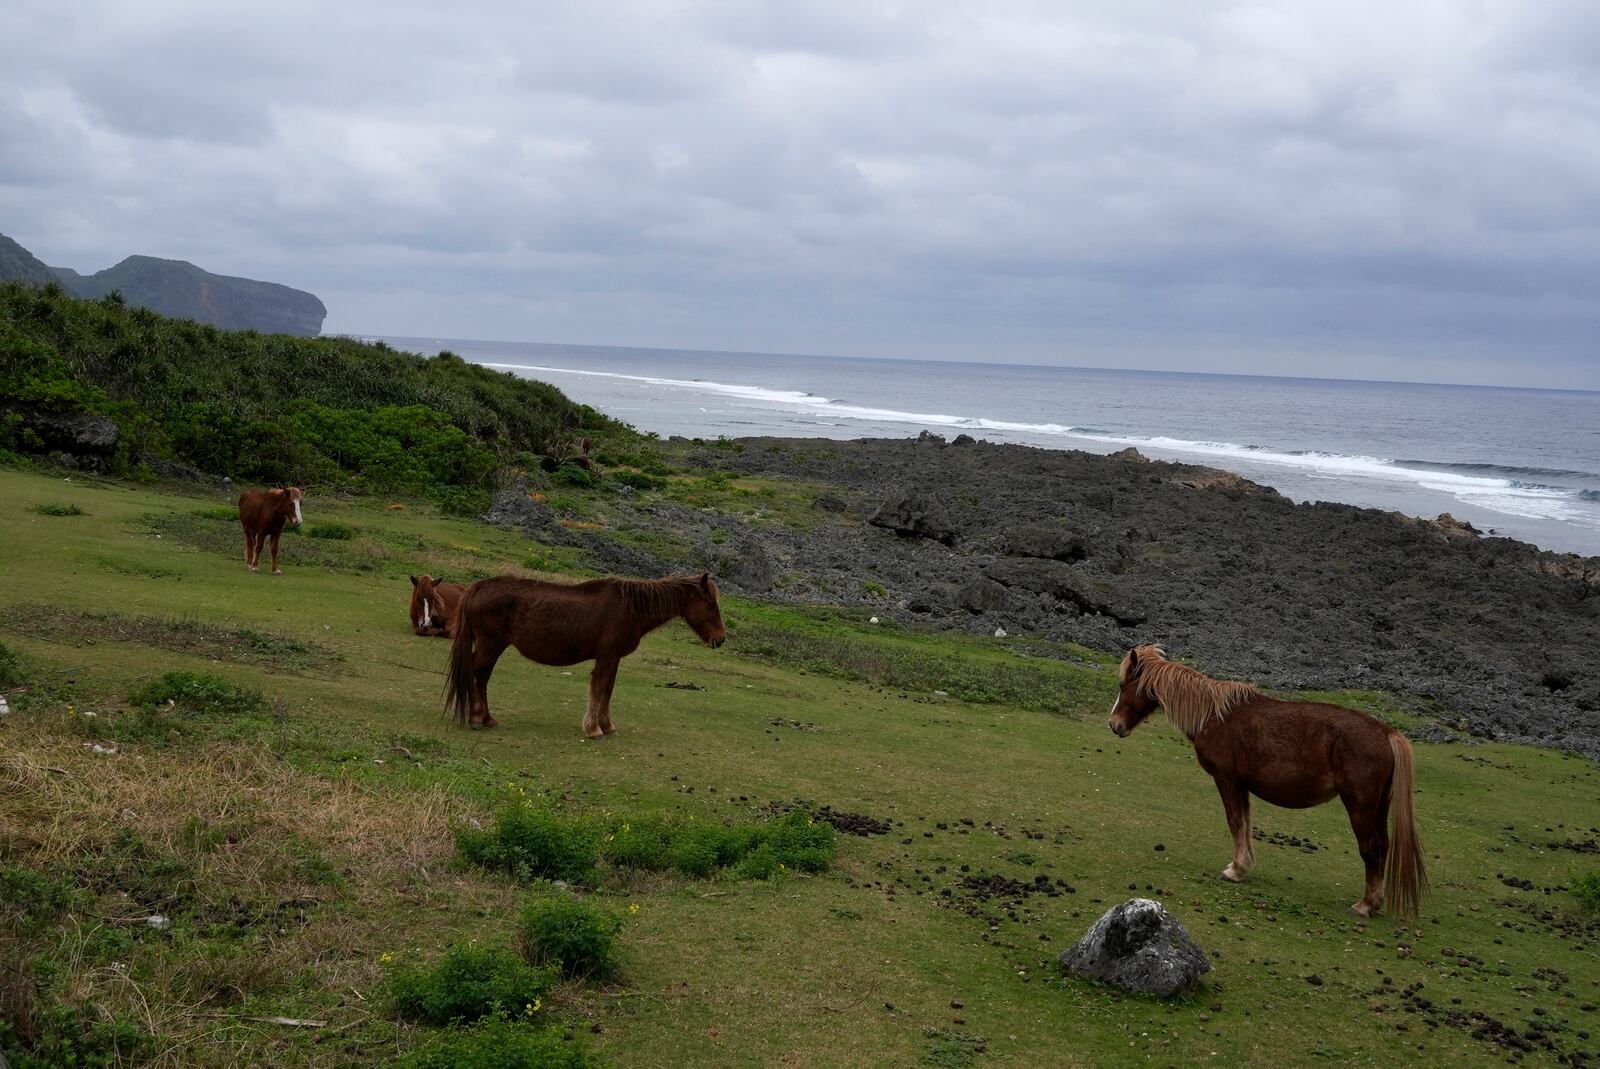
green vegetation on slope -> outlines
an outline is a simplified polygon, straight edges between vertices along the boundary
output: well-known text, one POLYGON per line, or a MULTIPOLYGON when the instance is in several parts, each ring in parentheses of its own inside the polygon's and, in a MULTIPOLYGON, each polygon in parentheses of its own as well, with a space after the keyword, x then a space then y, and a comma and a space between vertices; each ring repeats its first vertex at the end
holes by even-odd
POLYGON ((729 644, 711 652, 678 624, 653 634, 622 667, 613 708, 621 735, 593 744, 579 730, 588 672, 534 666, 509 653, 493 677, 501 729, 466 733, 439 714, 445 643, 409 633, 407 571, 430 559, 498 571, 554 550, 422 509, 327 501, 317 518, 355 530, 353 541, 290 540, 281 580, 248 573, 231 542, 173 537, 218 500, 0 469, 0 535, 10 566, 0 639, 13 653, 0 728, 0 1044, 13 1064, 353 1066, 851 1066, 1394 1065, 1581 1064, 1600 1047, 1600 918, 1586 908, 1600 834, 1600 768, 1576 756, 1517 747, 1417 745, 1418 809, 1435 892, 1417 925, 1347 915, 1360 890, 1360 862, 1339 805, 1294 812, 1256 805, 1258 867, 1242 886, 1215 879, 1231 848, 1215 791, 1184 741, 1158 718, 1124 741, 1104 729, 1114 668, 1094 657, 1049 664, 1006 643, 868 626, 858 613, 806 613, 726 599, 729 644), (1104 910, 1136 893, 1161 897, 1217 967, 1194 996, 1164 1004, 1061 977, 1053 959, 1104 910), (828 868, 754 880, 604 859, 659 857, 658 828, 755 826, 801 810, 871 834, 839 834, 828 868), (456 832, 491 828, 511 789, 562 818, 598 829, 603 845, 595 876, 562 892, 466 863, 456 832), (469 1007, 543 991, 469 1026, 414 1023, 392 1003, 397 975, 440 981, 423 998, 469 1007), (505 954, 470 970, 450 950, 466 944, 561 963, 574 978, 523 984, 505 954), (968 703, 941 678, 915 678, 930 655, 965 662, 955 679, 1014 665, 968 703), (600 949, 612 922, 529 915, 556 892, 626 921, 600 949), (1029 680, 1079 697, 1030 709, 1006 697, 1029 680), (365 547, 382 554, 370 570, 298 555, 365 547), (81 516, 41 516, 38 504, 76 504, 81 516), (852 634, 873 648, 868 660, 844 656, 852 634), (744 656, 743 635, 764 636, 760 656, 744 656), (796 636, 791 659, 773 634, 796 636))
POLYGON ((306 338, 225 330, 126 306, 114 293, 94 302, 72 298, 60 287, 4 283, 0 285, 0 451, 39 452, 47 447, 26 414, 108 416, 121 433, 110 462, 113 470, 133 471, 142 453, 170 459, 237 480, 439 495, 490 488, 505 467, 531 467, 541 455, 563 455, 581 434, 631 441, 631 430, 568 398, 554 387, 474 365, 447 353, 431 359, 345 338, 306 338))

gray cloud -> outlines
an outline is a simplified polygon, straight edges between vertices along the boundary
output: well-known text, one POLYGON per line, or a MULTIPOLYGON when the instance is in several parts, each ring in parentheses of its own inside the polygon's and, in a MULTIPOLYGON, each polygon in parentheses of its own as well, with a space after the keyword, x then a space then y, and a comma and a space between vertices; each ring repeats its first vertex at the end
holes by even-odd
POLYGON ((266 6, 18 2, 0 14, 0 226, 50 262, 92 271, 133 252, 183 257, 220 271, 276 279, 317 291, 330 305, 328 330, 1508 382, 1600 387, 1594 266, 1600 253, 1600 10, 1582 2, 1206 3, 765 3, 564 5, 293 2, 266 6))

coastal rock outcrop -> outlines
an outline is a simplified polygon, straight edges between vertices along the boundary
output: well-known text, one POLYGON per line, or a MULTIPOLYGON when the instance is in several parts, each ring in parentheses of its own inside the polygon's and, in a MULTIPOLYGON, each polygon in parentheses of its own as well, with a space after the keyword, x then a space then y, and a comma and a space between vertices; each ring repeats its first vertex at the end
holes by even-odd
POLYGON ((1103 981, 1134 993, 1170 998, 1191 988, 1213 967, 1207 956, 1191 939, 1181 924, 1157 901, 1137 897, 1111 909, 1098 918, 1078 943, 1061 954, 1058 959, 1067 971, 1082 978, 1103 981))
POLYGON ((1004 535, 1005 552, 1014 556, 1033 557, 1068 562, 1082 561, 1091 555, 1090 542, 1083 535, 1058 525, 1046 524, 1025 524, 1008 529, 1004 535))
POLYGON ((900 536, 931 539, 949 545, 954 545, 960 533, 952 519, 944 502, 925 490, 913 489, 891 493, 868 520, 869 524, 891 530, 900 536))

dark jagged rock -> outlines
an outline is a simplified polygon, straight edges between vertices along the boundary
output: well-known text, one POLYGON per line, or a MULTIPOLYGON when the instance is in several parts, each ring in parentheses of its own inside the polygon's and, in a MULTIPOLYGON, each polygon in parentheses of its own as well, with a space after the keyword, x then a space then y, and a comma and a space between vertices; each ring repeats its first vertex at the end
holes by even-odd
POLYGON ((971 436, 964 433, 960 433, 952 440, 951 444, 957 446, 967 446, 976 444, 976 440, 971 436))
POLYGON ((541 531, 553 524, 556 519, 555 511, 541 502, 534 500, 526 475, 519 475, 511 485, 496 495, 490 507, 480 518, 484 522, 497 526, 519 528, 530 534, 541 531))
POLYGON ((776 568, 763 544, 759 540, 749 539, 734 545, 723 546, 711 559, 711 568, 719 584, 745 594, 764 594, 770 590, 776 577, 776 568))
POLYGON ((1061 954, 1058 961, 1075 976, 1106 982, 1135 993, 1172 997, 1193 987, 1212 967, 1208 958, 1190 938, 1182 926, 1159 902, 1136 897, 1103 913, 1078 943, 1061 954))
POLYGON ((1011 599, 1007 588, 1002 584, 992 579, 980 576, 961 587, 957 594, 957 604, 968 611, 977 614, 1003 611, 1010 605, 1011 599))
POLYGON ((1082 561, 1091 555, 1090 542, 1084 536, 1061 526, 1048 524, 1027 524, 1011 528, 1005 532, 1005 550, 1009 555, 1050 559, 1066 562, 1082 561))
POLYGON ((1095 590, 1093 584, 1077 573, 1072 567, 1055 560, 1026 557, 998 559, 985 568, 985 575, 999 584, 1045 594, 1071 605, 1081 613, 1108 616, 1127 628, 1144 622, 1144 613, 1095 590))
POLYGON ((146 466, 158 478, 176 481, 188 481, 206 483, 216 483, 215 478, 195 467, 149 453, 139 453, 134 460, 146 466))
POLYGON ((835 494, 826 491, 817 495, 812 502, 812 508, 824 512, 835 514, 841 514, 845 512, 848 506, 842 498, 835 494))
POLYGON ((62 414, 18 407, 0 409, 0 416, 19 418, 22 427, 38 436, 46 450, 62 453, 75 458, 95 457, 103 460, 113 453, 119 439, 119 431, 115 422, 107 417, 84 414, 62 414))
POLYGON ((949 515, 946 505, 927 491, 915 490, 892 492, 867 522, 872 525, 888 529, 903 537, 927 538, 953 546, 959 536, 959 532, 949 515))

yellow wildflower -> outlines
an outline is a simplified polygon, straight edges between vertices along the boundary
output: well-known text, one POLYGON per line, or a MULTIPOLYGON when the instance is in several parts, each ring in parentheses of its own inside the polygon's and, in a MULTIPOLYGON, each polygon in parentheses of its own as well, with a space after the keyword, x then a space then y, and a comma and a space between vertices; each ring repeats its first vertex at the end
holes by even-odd
POLYGON ((628 911, 629 914, 634 914, 639 913, 640 907, 637 903, 629 904, 628 911))
POLYGON ((393 961, 393 957, 392 953, 386 951, 381 954, 379 960, 379 964, 387 964, 393 961))

